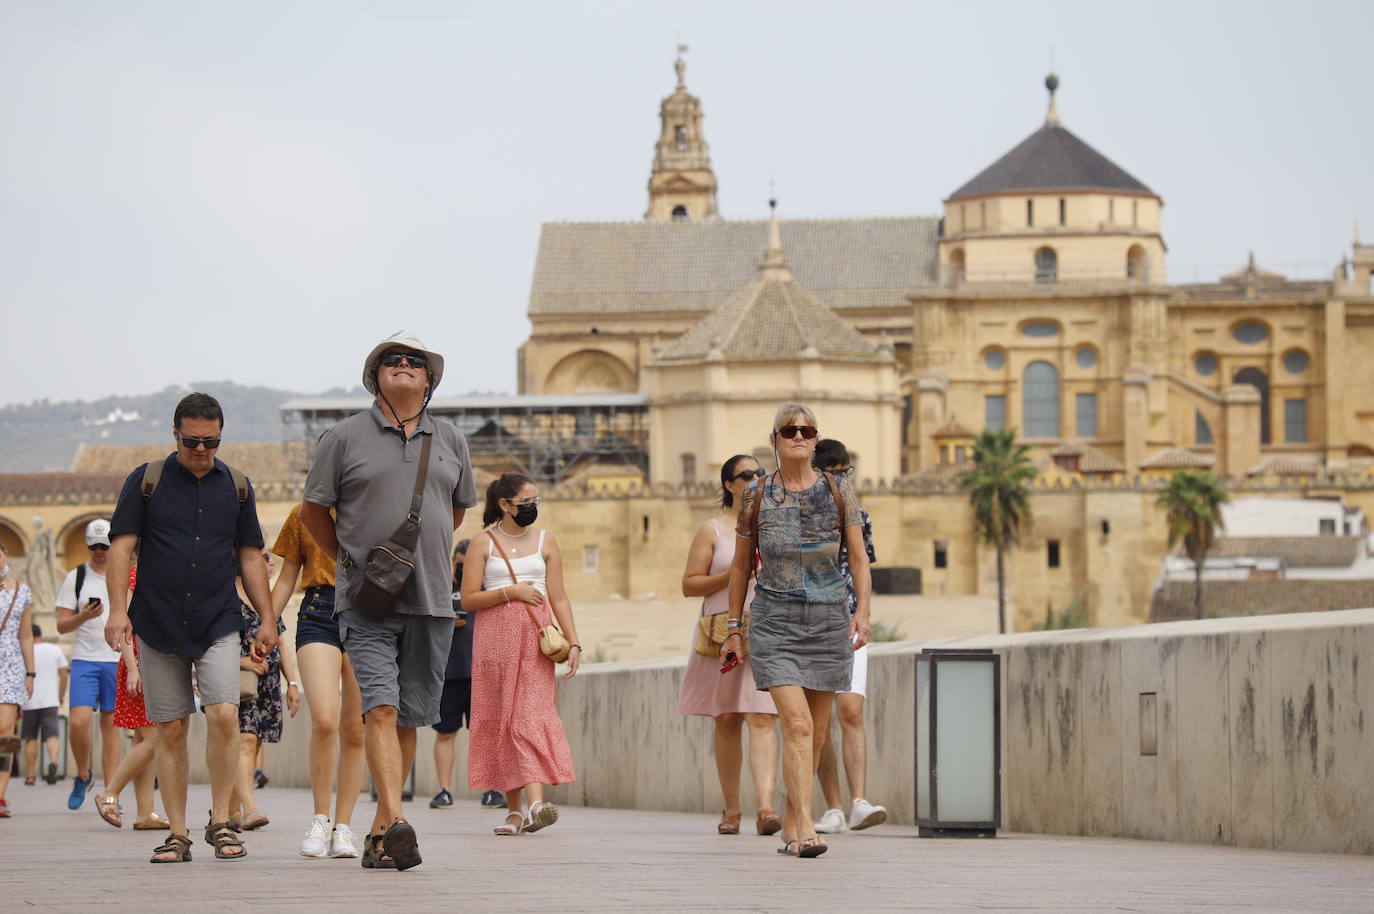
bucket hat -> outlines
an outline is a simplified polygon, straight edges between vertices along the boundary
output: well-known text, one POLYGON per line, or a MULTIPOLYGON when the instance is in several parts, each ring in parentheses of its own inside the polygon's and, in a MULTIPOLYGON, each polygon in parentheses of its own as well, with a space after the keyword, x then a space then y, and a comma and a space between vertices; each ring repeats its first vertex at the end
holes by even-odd
POLYGON ((377 391, 374 379, 374 373, 383 352, 390 348, 399 347, 414 351, 426 356, 429 360, 428 369, 431 375, 430 394, 439 385, 444 369, 444 358, 436 352, 427 349, 417 337, 408 331, 402 330, 394 333, 380 342, 373 348, 365 359, 362 374, 363 386, 371 393, 375 395, 377 391))

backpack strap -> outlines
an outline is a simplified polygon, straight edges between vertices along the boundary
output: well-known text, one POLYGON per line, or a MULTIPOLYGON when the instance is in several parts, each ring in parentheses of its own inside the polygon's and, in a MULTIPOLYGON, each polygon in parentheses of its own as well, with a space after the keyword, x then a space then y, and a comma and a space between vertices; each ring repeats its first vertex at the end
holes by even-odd
MULTIPOLYGON (((144 498, 150 498, 158 486, 165 464, 165 460, 150 461, 146 466, 141 491, 144 498)), ((230 465, 225 464, 236 492, 240 505, 245 505, 248 499, 249 485, 246 475, 240 470, 230 465)))
POLYGON ((76 605, 72 608, 79 612, 81 607, 80 599, 86 576, 86 563, 82 562, 76 569, 75 584, 75 597, 74 601, 76 605))
POLYGON ((832 474, 827 471, 820 471, 826 481, 836 505, 838 514, 839 522, 840 540, 842 545, 844 540, 844 531, 847 525, 846 509, 837 484, 832 474))

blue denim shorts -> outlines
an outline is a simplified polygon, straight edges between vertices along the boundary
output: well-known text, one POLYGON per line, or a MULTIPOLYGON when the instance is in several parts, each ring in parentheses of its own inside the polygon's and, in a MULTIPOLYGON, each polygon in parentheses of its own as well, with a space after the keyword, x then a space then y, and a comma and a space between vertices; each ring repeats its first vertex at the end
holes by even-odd
POLYGON ((306 644, 317 643, 324 643, 342 651, 344 650, 340 636, 338 622, 335 616, 335 588, 327 586, 307 588, 298 616, 295 645, 298 650, 306 644))

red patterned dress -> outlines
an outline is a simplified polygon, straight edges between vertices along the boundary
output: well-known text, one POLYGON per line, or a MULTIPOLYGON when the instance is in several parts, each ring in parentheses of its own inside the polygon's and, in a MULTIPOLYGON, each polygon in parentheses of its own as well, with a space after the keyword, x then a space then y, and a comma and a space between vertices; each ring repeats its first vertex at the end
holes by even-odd
MULTIPOLYGON (((512 601, 479 611, 473 631, 473 655, 469 755, 469 787, 474 790, 497 789, 509 791, 534 783, 553 785, 576 780, 569 743, 557 711, 555 665, 540 652, 537 630, 522 602, 512 601)), ((519 581, 531 583, 545 594, 546 566, 542 555, 543 531, 533 554, 510 558, 519 581)), ((497 589, 512 582, 505 561, 493 554, 484 565, 483 589, 497 589)), ((541 627, 551 624, 551 610, 547 601, 533 609, 541 627)))
MULTIPOLYGON (((116 687, 116 700, 113 720, 116 727, 127 729, 135 729, 155 725, 147 719, 144 697, 141 690, 138 695, 131 695, 126 688, 126 663, 121 655, 117 672, 116 687)), ((131 567, 129 577, 129 586, 131 593, 135 587, 137 568, 131 567)), ((133 646, 136 659, 138 655, 136 639, 133 646)))

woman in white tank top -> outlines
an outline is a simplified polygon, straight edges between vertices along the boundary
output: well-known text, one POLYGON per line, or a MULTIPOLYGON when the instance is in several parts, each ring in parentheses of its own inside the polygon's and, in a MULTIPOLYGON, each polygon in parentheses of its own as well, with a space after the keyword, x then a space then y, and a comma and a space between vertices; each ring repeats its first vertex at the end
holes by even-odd
POLYGON ((483 572, 464 574, 461 592, 462 607, 480 613, 480 621, 474 626, 468 779, 472 789, 498 788, 505 793, 510 813, 496 835, 518 835, 550 826, 559 818, 556 806, 543 800, 544 785, 575 781, 570 746, 557 712, 555 665, 539 651, 538 631, 555 619, 572 646, 564 679, 576 674, 582 653, 564 584, 561 551, 553 533, 535 527, 540 501, 536 484, 521 474, 504 474, 488 487, 483 519, 488 528, 471 539, 464 563, 483 572))

